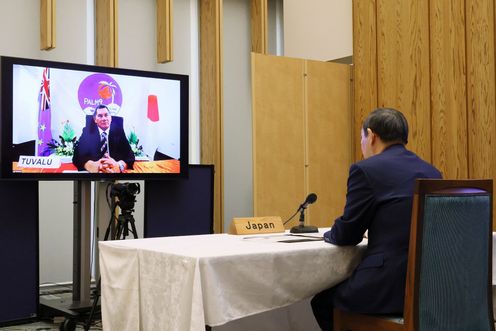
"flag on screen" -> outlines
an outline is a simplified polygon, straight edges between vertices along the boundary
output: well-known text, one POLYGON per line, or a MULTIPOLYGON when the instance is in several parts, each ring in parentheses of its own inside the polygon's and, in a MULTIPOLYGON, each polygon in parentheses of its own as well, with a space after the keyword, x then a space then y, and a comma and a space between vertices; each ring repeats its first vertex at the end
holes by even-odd
POLYGON ((39 96, 39 105, 38 128, 38 138, 36 146, 36 154, 39 156, 46 156, 50 155, 50 151, 47 144, 51 141, 52 137, 51 130, 51 122, 50 99, 50 76, 49 68, 45 68, 43 71, 41 84, 39 96))
POLYGON ((146 116, 148 120, 146 123, 146 133, 139 139, 142 143, 144 153, 152 160, 158 147, 159 142, 158 138, 160 135, 160 117, 159 112, 157 95, 149 94, 147 100, 147 111, 146 116))
POLYGON ((159 120, 159 111, 158 107, 157 96, 155 95, 150 95, 148 96, 148 100, 147 117, 153 122, 158 122, 159 120))

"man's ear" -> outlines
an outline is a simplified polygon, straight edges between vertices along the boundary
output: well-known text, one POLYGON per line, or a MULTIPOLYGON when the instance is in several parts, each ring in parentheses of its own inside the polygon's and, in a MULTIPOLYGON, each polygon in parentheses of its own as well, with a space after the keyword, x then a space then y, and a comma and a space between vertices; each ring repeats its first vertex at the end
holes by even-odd
POLYGON ((370 128, 367 128, 367 136, 370 140, 371 138, 371 143, 372 145, 375 141, 376 136, 370 128))

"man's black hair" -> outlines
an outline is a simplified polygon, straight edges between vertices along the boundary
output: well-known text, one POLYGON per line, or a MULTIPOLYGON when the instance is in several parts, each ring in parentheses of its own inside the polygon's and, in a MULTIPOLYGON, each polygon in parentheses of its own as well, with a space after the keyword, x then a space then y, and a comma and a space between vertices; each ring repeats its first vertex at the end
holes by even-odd
POLYGON ((100 105, 96 106, 92 116, 94 117, 92 118, 96 118, 98 108, 99 109, 106 109, 109 114, 110 114, 110 110, 109 109, 106 105, 102 104, 98 104, 100 105))
POLYGON ((408 123, 404 115, 398 110, 391 108, 377 108, 368 115, 363 124, 363 130, 366 137, 368 134, 367 129, 369 129, 380 137, 381 140, 386 143, 393 143, 398 142, 406 145, 408 142, 408 123))

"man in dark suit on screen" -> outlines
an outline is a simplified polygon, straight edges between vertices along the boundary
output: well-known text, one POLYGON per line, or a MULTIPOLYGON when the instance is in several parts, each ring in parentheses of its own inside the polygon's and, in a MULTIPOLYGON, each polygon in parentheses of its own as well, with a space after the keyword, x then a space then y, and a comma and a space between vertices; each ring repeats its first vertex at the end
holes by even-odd
POLYGON ((321 329, 328 331, 333 329, 332 320, 333 306, 346 311, 369 314, 394 314, 403 312, 405 283, 408 255, 410 226, 414 184, 417 178, 441 178, 441 173, 434 167, 405 148, 408 138, 408 124, 403 114, 395 109, 379 108, 370 113, 364 122, 361 133, 361 147, 364 160, 351 165, 348 178, 346 204, 343 215, 336 219, 330 231, 324 234, 325 241, 337 245, 356 245, 361 242, 364 235, 368 229, 368 245, 362 260, 349 278, 336 286, 318 293, 312 300, 312 309, 321 329))
POLYGON ((93 120, 96 125, 90 126, 87 125, 83 130, 74 150, 73 163, 80 171, 85 170, 91 173, 117 173, 125 171, 127 169, 132 169, 135 158, 134 154, 130 146, 123 129, 112 125, 112 117, 106 105, 98 105, 93 114, 93 120))

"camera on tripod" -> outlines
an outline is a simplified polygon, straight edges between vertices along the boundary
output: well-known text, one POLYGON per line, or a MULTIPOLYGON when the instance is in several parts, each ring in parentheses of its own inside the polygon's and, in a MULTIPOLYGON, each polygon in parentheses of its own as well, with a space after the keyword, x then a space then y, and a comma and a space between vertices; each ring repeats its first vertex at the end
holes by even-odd
POLYGON ((114 183, 111 187, 110 194, 111 198, 116 198, 119 200, 118 204, 123 211, 132 211, 134 207, 135 199, 136 195, 140 193, 140 187, 139 183, 114 183))
MULTIPOLYGON (((107 201, 111 210, 111 217, 105 233, 104 240, 105 241, 111 238, 111 240, 126 239, 130 231, 133 235, 134 239, 138 238, 135 222, 133 215, 136 194, 140 193, 140 185, 137 183, 109 183, 106 190, 107 201), (118 205, 121 209, 121 213, 117 218, 115 209, 118 205), (112 203, 108 200, 109 196, 113 200, 112 203), (116 197, 118 201, 115 201, 116 197)), ((101 277, 98 281, 92 308, 87 322, 85 325, 85 330, 89 330, 101 293, 101 277)))

